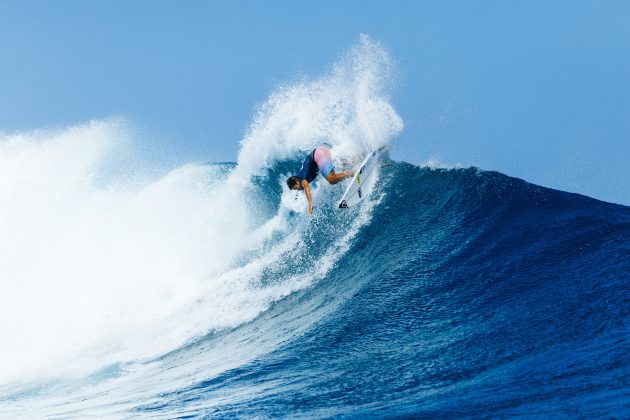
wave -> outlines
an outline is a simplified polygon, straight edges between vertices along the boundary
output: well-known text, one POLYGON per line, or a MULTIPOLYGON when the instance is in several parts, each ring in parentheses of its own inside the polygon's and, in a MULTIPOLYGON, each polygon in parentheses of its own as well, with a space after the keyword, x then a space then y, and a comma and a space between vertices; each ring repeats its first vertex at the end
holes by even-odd
MULTIPOLYGON (((224 334, 211 336, 163 359, 166 365, 183 369, 175 386, 161 394, 158 402, 144 401, 133 406, 136 413, 203 413, 218 416, 421 416, 548 415, 623 416, 627 411, 627 324, 630 313, 627 300, 630 241, 630 208, 550 189, 477 168, 438 170, 390 161, 383 169, 368 221, 349 242, 348 248, 321 280, 276 303, 263 316, 224 334), (198 358, 222 369, 212 372, 189 372, 178 361, 198 358)), ((325 228, 346 216, 357 217, 367 208, 344 214, 331 207, 326 210, 326 222, 313 233, 330 245, 325 228)), ((308 265, 316 265, 324 250, 314 245, 308 265)))
MULTIPOLYGON (((266 299, 267 306, 233 327, 214 330, 158 358, 117 364, 79 381, 59 381, 35 394, 27 387, 4 395, 14 408, 27 401, 31 409, 41 403, 42 414, 73 415, 89 412, 104 416, 119 414, 249 416, 427 415, 440 416, 585 414, 590 416, 619 415, 626 412, 627 324, 630 313, 627 301, 630 241, 630 208, 545 188, 494 172, 475 169, 432 169, 388 160, 371 200, 353 211, 335 209, 336 190, 319 186, 319 215, 310 221, 287 207, 284 222, 296 225, 286 233, 263 242, 240 262, 237 271, 256 272, 245 291, 233 286, 233 292, 246 302, 238 310, 266 299), (91 402, 104 393, 108 402, 95 412, 91 402), (55 408, 63 395, 63 408, 55 408)), ((282 206, 282 176, 299 161, 280 163, 257 181, 265 213, 278 214, 282 206)), ((200 299, 199 307, 216 308, 218 299, 200 299)), ((285 200, 294 200, 292 193, 284 191, 285 200)), ((192 310, 180 327, 186 329, 192 310)))
POLYGON ((325 76, 280 87, 258 111, 245 137, 236 163, 190 164, 167 170, 125 150, 134 148, 133 130, 122 120, 96 121, 66 130, 5 135, 0 141, 0 306, 0 336, 0 414, 13 417, 127 417, 135 415, 171 418, 186 416, 290 417, 548 415, 623 416, 630 410, 624 397, 627 392, 630 248, 630 208, 545 188, 497 173, 473 168, 421 166, 386 159, 373 194, 357 208, 341 210, 335 206, 344 188, 321 182, 314 187, 314 217, 307 217, 305 197, 286 189, 285 178, 299 167, 303 155, 324 139, 333 145, 335 164, 350 167, 366 148, 391 143, 403 125, 387 98, 392 63, 382 47, 365 37, 325 76))
MULTIPOLYGON (((283 174, 270 181, 269 171, 284 162, 287 173, 300 165, 295 159, 324 139, 335 148, 334 161, 351 164, 359 151, 373 144, 387 144, 402 129, 402 122, 385 98, 389 56, 379 45, 364 37, 329 73, 318 78, 280 87, 259 110, 241 145, 237 164, 190 164, 166 171, 142 156, 148 146, 138 152, 133 127, 122 119, 91 122, 66 129, 4 135, 0 142, 0 277, 3 291, 0 301, 0 317, 12 320, 2 325, 1 335, 8 342, 0 351, 0 383, 85 374, 113 364, 156 357, 211 331, 233 328, 256 317, 275 301, 322 278, 342 251, 321 254, 318 270, 296 270, 288 255, 298 260, 316 225, 294 215, 297 203, 287 191, 282 199, 283 174)), ((329 235, 350 238, 367 218, 346 223, 329 235)), ((315 188, 315 196, 331 194, 324 188, 315 188)))

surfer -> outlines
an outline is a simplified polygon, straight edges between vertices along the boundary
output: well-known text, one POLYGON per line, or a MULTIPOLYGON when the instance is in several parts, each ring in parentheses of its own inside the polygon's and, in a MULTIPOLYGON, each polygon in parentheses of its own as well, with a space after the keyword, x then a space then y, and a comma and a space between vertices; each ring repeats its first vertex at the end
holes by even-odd
POLYGON ((354 171, 348 171, 339 173, 335 173, 333 164, 330 155, 330 148, 326 146, 322 145, 314 149, 303 161, 299 176, 292 176, 287 179, 287 184, 290 190, 304 190, 309 203, 309 215, 312 214, 313 204, 310 189, 310 183, 314 181, 320 171, 322 175, 331 185, 336 184, 349 177, 354 175, 354 171))

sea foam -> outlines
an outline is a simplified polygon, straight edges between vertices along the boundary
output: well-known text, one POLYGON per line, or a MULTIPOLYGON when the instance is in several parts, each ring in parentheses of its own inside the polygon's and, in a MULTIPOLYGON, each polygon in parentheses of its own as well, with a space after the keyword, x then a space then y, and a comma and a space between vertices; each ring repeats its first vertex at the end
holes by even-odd
MULTIPOLYGON (((275 301, 321 278, 348 247, 344 245, 369 218, 363 216, 339 234, 341 244, 321 255, 317 269, 286 273, 272 282, 261 282, 262 274, 297 250, 309 248, 302 235, 309 229, 309 219, 286 188, 272 215, 259 213, 259 193, 251 182, 253 177, 266 175, 276 162, 293 159, 324 141, 333 146, 335 163, 351 162, 366 149, 390 143, 402 128, 402 121, 387 100, 393 66, 384 48, 363 35, 357 45, 345 53, 326 75, 278 87, 258 109, 240 147, 236 166, 189 164, 168 170, 135 171, 134 167, 151 168, 157 164, 135 155, 121 171, 120 158, 134 148, 134 129, 122 119, 94 121, 64 129, 1 135, 0 146, 0 318, 4 320, 0 326, 0 383, 69 375, 82 375, 112 364, 143 360, 171 351, 210 331, 235 327, 258 316, 275 301)), ((313 193, 323 198, 333 190, 320 186, 313 193)), ((283 185, 282 177, 268 182, 283 185)))

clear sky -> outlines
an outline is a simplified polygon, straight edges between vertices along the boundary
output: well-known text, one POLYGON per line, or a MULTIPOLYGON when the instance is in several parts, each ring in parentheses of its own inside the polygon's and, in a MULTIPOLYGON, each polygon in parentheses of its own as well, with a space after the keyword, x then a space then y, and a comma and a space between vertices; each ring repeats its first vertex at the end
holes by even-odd
POLYGON ((391 99, 406 127, 394 144, 393 157, 415 163, 437 161, 446 164, 474 165, 519 177, 535 183, 630 205, 630 1, 268 1, 0 1, 0 131, 8 132, 74 125, 93 119, 124 116, 168 143, 171 152, 193 161, 235 161, 240 141, 256 108, 279 85, 301 77, 317 77, 364 33, 382 43, 398 65, 398 79, 391 99))

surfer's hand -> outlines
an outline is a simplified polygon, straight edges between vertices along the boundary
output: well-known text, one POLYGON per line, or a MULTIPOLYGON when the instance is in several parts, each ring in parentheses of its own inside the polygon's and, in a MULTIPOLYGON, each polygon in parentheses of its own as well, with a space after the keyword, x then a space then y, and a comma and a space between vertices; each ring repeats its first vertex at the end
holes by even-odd
POLYGON ((312 213, 313 209, 313 205, 311 203, 309 206, 309 211, 308 209, 309 213, 309 217, 312 213))

